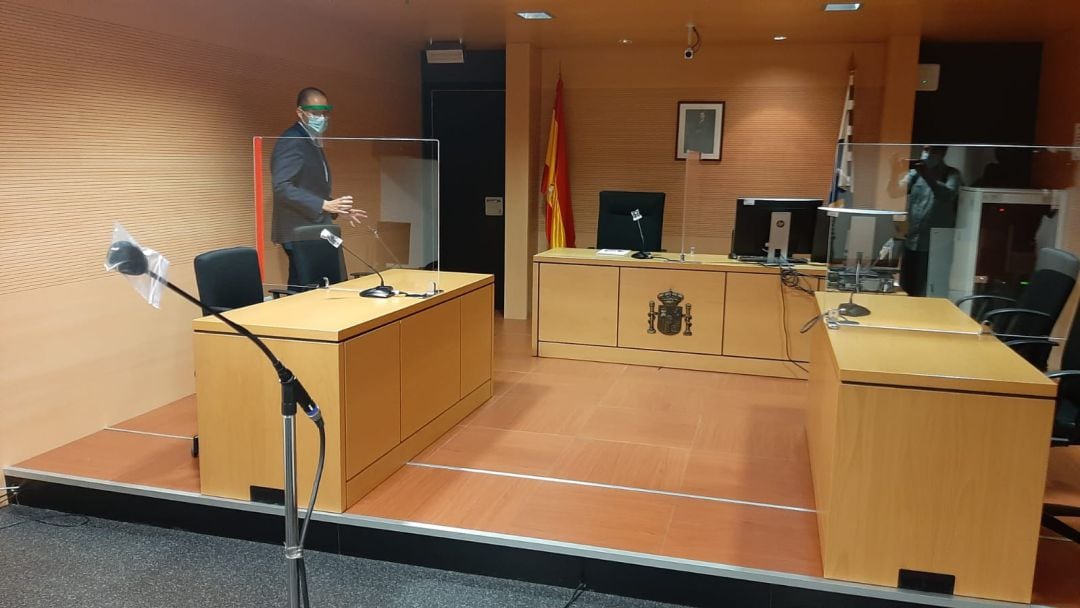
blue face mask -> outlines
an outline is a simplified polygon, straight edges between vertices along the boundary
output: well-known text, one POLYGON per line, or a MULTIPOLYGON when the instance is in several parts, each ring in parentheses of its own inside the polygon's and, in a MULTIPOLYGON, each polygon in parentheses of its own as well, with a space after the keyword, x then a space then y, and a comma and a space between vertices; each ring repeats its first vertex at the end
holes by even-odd
POLYGON ((328 118, 324 115, 307 114, 305 122, 307 127, 316 134, 322 134, 326 129, 328 125, 328 118))

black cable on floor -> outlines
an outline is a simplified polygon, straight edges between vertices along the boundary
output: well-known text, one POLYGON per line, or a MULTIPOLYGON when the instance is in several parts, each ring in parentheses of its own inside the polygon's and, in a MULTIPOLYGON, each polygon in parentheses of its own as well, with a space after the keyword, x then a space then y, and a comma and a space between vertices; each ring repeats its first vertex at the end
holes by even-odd
POLYGON ((85 526, 89 523, 89 518, 84 516, 65 514, 56 514, 37 518, 28 518, 1 526, 0 530, 4 530, 10 528, 29 523, 38 523, 59 528, 73 528, 85 526), (75 521, 69 522, 50 521, 62 518, 74 518, 75 521))
POLYGON ((581 583, 577 587, 569 600, 565 605, 564 608, 570 608, 584 593, 587 589, 585 583, 581 583))

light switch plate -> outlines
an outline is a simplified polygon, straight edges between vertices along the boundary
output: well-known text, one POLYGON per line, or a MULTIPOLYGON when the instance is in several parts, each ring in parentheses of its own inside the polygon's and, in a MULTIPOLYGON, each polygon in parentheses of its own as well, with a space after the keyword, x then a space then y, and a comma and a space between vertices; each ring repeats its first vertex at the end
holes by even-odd
POLYGON ((504 197, 485 197, 485 215, 490 216, 504 216, 504 197))
POLYGON ((1076 161, 1080 161, 1080 123, 1074 123, 1074 133, 1072 145, 1075 147, 1072 153, 1072 160, 1076 161))

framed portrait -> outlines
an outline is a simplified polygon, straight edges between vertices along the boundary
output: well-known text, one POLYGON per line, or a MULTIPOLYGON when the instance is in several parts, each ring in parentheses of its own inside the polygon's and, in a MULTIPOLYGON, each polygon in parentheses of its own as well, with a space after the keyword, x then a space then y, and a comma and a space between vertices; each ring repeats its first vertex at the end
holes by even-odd
POLYGON ((714 102, 680 101, 678 105, 678 118, 676 160, 686 160, 690 151, 700 152, 702 160, 721 160, 725 102, 714 102))

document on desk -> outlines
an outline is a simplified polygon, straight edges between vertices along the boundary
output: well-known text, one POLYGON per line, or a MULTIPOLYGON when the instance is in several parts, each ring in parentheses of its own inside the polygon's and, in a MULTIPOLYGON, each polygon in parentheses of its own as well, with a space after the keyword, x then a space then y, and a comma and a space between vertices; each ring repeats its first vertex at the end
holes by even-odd
POLYGON ((630 253, 630 250, 624 249, 600 249, 596 251, 596 255, 601 256, 624 256, 630 253))

